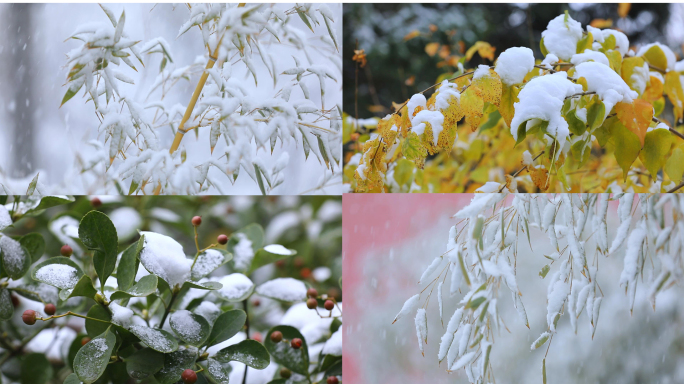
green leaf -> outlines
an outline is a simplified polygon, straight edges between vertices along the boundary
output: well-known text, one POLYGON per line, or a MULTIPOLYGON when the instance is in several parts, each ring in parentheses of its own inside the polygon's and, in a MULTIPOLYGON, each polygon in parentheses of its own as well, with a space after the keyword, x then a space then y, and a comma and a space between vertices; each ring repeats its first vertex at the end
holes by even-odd
MULTIPOLYGON (((67 359, 65 362, 68 368, 73 371, 73 363, 76 355, 82 346, 82 339, 89 336, 82 334, 78 334, 71 343, 68 350, 67 359)), ((76 375, 77 384, 80 384, 81 382, 76 375)))
POLYGON ((29 184, 26 195, 29 196, 33 195, 37 186, 37 182, 39 177, 39 171, 29 184))
POLYGON ((30 233, 22 237, 18 240, 22 246, 30 255, 31 261, 34 262, 38 261, 41 258, 45 251, 45 240, 41 234, 36 232, 37 233, 30 233))
POLYGON ((338 377, 336 376, 342 376, 342 363, 340 360, 339 362, 330 367, 325 373, 324 375, 324 379, 328 379, 326 378, 332 376, 338 377))
POLYGON ((297 373, 308 376, 309 360, 308 348, 305 340, 301 333, 295 328, 290 326, 280 325, 270 329, 267 336, 264 339, 264 343, 267 350, 277 363, 297 373), (280 331, 283 335, 284 339, 289 340, 299 337, 302 341, 302 347, 299 349, 292 348, 289 342, 283 341, 275 343, 271 340, 270 335, 276 331, 280 331))
POLYGON ((576 117, 576 110, 571 110, 565 115, 565 119, 568 123, 570 132, 576 135, 580 136, 584 134, 587 128, 585 123, 580 120, 576 117))
POLYGON ((227 311, 220 315, 215 321, 209 337, 204 344, 210 346, 220 343, 232 337, 242 329, 245 323, 247 317, 244 311, 236 309, 227 311))
POLYGON ((168 384, 175 383, 179 380, 182 373, 185 369, 190 369, 194 367, 197 356, 197 350, 193 348, 186 348, 182 347, 175 351, 165 355, 164 365, 162 369, 154 375, 155 378, 159 384, 168 384))
POLYGON ((407 159, 399 159, 396 163, 393 176, 395 180, 400 187, 406 186, 408 188, 413 180, 413 174, 415 167, 414 163, 413 163, 407 159))
POLYGON ((657 180, 657 172, 664 167, 671 146, 673 142, 673 135, 666 129, 655 129, 650 132, 647 132, 645 136, 644 146, 639 156, 653 178, 657 180))
POLYGON ((632 164, 638 156, 641 149, 641 143, 637 135, 628 129, 620 122, 617 122, 611 126, 611 135, 613 139, 615 147, 614 155, 623 172, 623 178, 625 181, 629 170, 632 164))
POLYGON ((550 267, 548 264, 544 266, 539 273, 539 275, 542 279, 545 278, 548 273, 550 269, 550 267))
POLYGON ((81 380, 78 377, 75 373, 71 373, 64 381, 63 384, 82 384, 81 380))
POLYGON ((77 284, 71 289, 64 289, 60 291, 59 296, 61 300, 65 301, 69 298, 74 297, 88 297, 94 299, 97 292, 90 277, 84 274, 79 280, 77 284))
POLYGON ((571 145, 571 152, 574 158, 578 163, 578 168, 583 167, 590 158, 591 151, 591 147, 586 145, 587 144, 584 140, 580 140, 571 145))
POLYGON ((53 207, 70 203, 74 202, 75 200, 72 196, 43 196, 38 204, 34 207, 26 211, 26 214, 34 213, 53 207))
POLYGON ((486 301, 486 298, 484 297, 479 297, 475 299, 470 301, 469 301, 465 307, 466 309, 470 309, 474 310, 478 308, 482 303, 486 301))
POLYGON ((197 282, 185 281, 182 287, 185 288, 192 288, 206 290, 218 290, 222 288, 223 286, 221 283, 213 281, 199 282, 197 282))
POLYGON ((213 381, 219 384, 227 384, 229 381, 229 376, 230 372, 219 362, 212 358, 207 358, 207 368, 205 372, 213 381))
POLYGON ((204 317, 186 310, 178 310, 171 314, 169 321, 171 327, 179 338, 186 343, 197 347, 201 346, 208 338, 212 327, 204 317))
POLYGON ((163 353, 161 353, 150 348, 142 348, 125 359, 127 372, 130 377, 137 380, 143 379, 158 372, 164 365, 165 358, 163 353))
POLYGON ((21 364, 21 384, 45 384, 53 377, 53 369, 45 354, 41 353, 32 353, 23 357, 21 364))
POLYGON ((543 384, 547 384, 546 369, 545 363, 545 359, 543 359, 542 372, 543 380, 543 384))
POLYGON ((544 44, 544 39, 542 38, 540 42, 540 50, 542 54, 544 57, 548 54, 548 50, 546 48, 544 44))
POLYGON ((79 350, 74 361, 74 369, 80 380, 85 384, 90 384, 94 382, 100 377, 107 367, 113 350, 116 343, 116 337, 113 331, 108 328, 105 332, 94 338, 79 350))
POLYGON ((79 237, 82 243, 89 249, 95 251, 93 257, 93 264, 96 272, 102 286, 104 286, 107 279, 114 271, 117 259, 117 253, 118 239, 116 229, 107 215, 98 211, 91 211, 84 216, 79 225, 79 237))
POLYGON ((59 256, 57 257, 52 257, 36 265, 31 275, 34 280, 63 289, 68 289, 73 288, 84 274, 79 266, 70 259, 66 257, 59 256))
POLYGON ((232 361, 237 361, 259 370, 265 369, 270 363, 270 357, 268 352, 262 344, 254 340, 248 339, 237 344, 231 345, 221 350, 215 355, 215 359, 220 362, 226 363, 232 361))
POLYGON ((95 337, 110 328, 110 324, 102 321, 111 321, 111 315, 108 309, 107 309, 100 304, 94 304, 87 313, 88 318, 103 320, 101 321, 86 319, 85 324, 87 334, 91 337, 95 337))
POLYGON ((285 248, 276 244, 272 244, 260 249, 256 253, 253 259, 250 267, 247 273, 249 275, 255 270, 265 265, 270 264, 279 260, 291 257, 297 254, 297 250, 289 249, 285 248))
POLYGON ((417 164, 422 163, 422 161, 427 155, 427 150, 422 144, 421 138, 414 132, 409 132, 408 136, 402 141, 402 153, 406 159, 410 160, 417 164))
POLYGON ((592 103, 588 106, 587 115, 587 124, 592 132, 597 128, 602 125, 606 112, 604 103, 596 96, 592 97, 592 103))
POLYGON ((3 287, 0 291, 0 321, 6 321, 12 318, 14 311, 14 307, 11 299, 11 295, 9 290, 3 287))
MULTIPOLYGON (((316 135, 319 149, 320 152, 326 165, 326 169, 330 167, 330 163, 329 158, 326 147, 320 136, 321 135, 316 135)), ((323 99, 323 94, 322 97, 323 99)))
POLYGON ((143 297, 151 295, 157 291, 157 285, 159 280, 156 275, 146 275, 141 278, 136 284, 129 289, 125 291, 118 291, 114 292, 111 296, 111 301, 115 300, 128 298, 133 297, 143 297))
POLYGON ((27 273, 31 266, 31 256, 28 250, 23 247, 20 242, 6 235, 2 236, 0 233, 0 254, 2 257, 2 266, 3 270, 8 276, 14 280, 18 280, 27 273))
POLYGON ((266 196, 267 195, 263 179, 262 172, 260 168, 257 164, 254 164, 255 174, 255 175, 257 179, 258 185, 261 191, 262 195, 266 196))
POLYGON ((310 23, 306 14, 302 11, 298 9, 297 8, 297 12, 299 16, 302 20, 313 33, 314 31, 310 23))
POLYGON ((144 343, 149 347, 159 352, 168 353, 176 351, 179 348, 178 343, 171 333, 159 329, 138 325, 134 325, 129 328, 129 331, 139 338, 144 343))
POLYGON ((533 349, 537 349, 546 343, 548 340, 550 336, 551 335, 547 332, 544 332, 533 344, 533 349))
POLYGON ((123 252, 117 268, 117 275, 118 289, 121 291, 125 291, 132 287, 135 282, 135 278, 140 264, 139 255, 144 244, 144 235, 142 235, 138 241, 133 243, 123 252))
POLYGON ((73 83, 69 88, 65 94, 60 105, 60 107, 62 106, 68 101, 76 95, 83 85, 85 83, 81 83, 77 88, 73 86, 73 83))
POLYGON ((666 163, 665 162, 664 171, 672 181, 676 183, 680 183, 684 174, 684 151, 680 148, 675 148, 666 163))
POLYGON ((332 39, 337 51, 339 52, 339 49, 335 35, 328 19, 324 16, 323 18, 327 28, 329 34, 331 38, 332 39))

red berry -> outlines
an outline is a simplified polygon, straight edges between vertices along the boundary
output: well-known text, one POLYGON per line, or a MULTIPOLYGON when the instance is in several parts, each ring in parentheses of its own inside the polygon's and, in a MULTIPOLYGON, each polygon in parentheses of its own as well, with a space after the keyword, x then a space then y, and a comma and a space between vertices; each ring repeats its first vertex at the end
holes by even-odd
POLYGON ((326 381, 327 383, 328 384, 338 384, 339 382, 338 378, 335 376, 329 376, 326 381))
MULTIPOLYGON (((228 237, 224 234, 222 234, 218 236, 217 241, 219 244, 223 245, 227 244, 228 241, 228 237)), ((201 222, 201 219, 200 220, 201 222)))
POLYGON ((55 314, 56 312, 56 308, 54 304, 51 303, 47 303, 44 308, 44 312, 49 316, 51 316, 55 314))
POLYGON ((28 325, 32 325, 36 323, 36 312, 33 310, 26 310, 22 315, 22 319, 24 323, 28 325))
POLYGON ((91 204, 94 208, 98 208, 102 205, 102 201, 97 197, 95 197, 91 199, 91 204))
POLYGON ((300 349, 301 348, 303 343, 301 339, 299 338, 294 338, 293 340, 292 338, 291 344, 292 348, 296 349, 300 349))
POLYGON ((329 311, 332 311, 334 308, 334 302, 331 300, 326 300, 324 304, 324 308, 329 311))
POLYGON ((185 384, 194 384, 197 380, 197 375, 195 371, 191 369, 187 369, 181 374, 181 378, 185 384))
POLYGON ((16 308, 20 303, 20 301, 18 297, 14 295, 11 295, 11 299, 13 307, 16 308))
POLYGON ((278 260, 277 262, 276 260, 276 264, 275 262, 277 268, 281 269, 285 267, 285 261, 283 260, 278 260))
POLYGON ((288 369, 283 367, 280 371, 280 375, 282 379, 283 378, 287 379, 291 377, 291 371, 288 369))
POLYGON ((282 341, 283 337, 282 333, 279 331, 275 331, 271 333, 270 338, 273 343, 278 343, 282 341))
POLYGON ((261 303, 259 299, 254 299, 252 302, 253 306, 255 307, 259 307, 261 303))
POLYGON ((91 339, 91 338, 86 336, 81 339, 81 342, 82 346, 86 345, 91 339))
POLYGON ((300 270, 300 274, 302 278, 306 279, 310 277, 311 277, 312 273, 310 269, 311 268, 303 268, 300 270))
POLYGON ((194 216, 191 221, 194 226, 198 226, 201 225, 202 221, 202 220, 201 216, 194 216))
POLYGON ((313 309, 317 308, 318 304, 317 300, 314 298, 309 298, 306 303, 306 304, 309 309, 313 309))
POLYGON ((261 343, 263 341, 263 337, 262 337, 261 333, 257 332, 254 332, 251 336, 250 334, 251 339, 252 339, 256 341, 261 343))
POLYGON ((307 291, 307 296, 312 298, 316 298, 318 295, 318 293, 316 289, 314 288, 309 288, 307 291))
POLYGON ((67 244, 66 244, 61 247, 60 252, 61 255, 66 257, 70 257, 73 253, 73 249, 67 244))

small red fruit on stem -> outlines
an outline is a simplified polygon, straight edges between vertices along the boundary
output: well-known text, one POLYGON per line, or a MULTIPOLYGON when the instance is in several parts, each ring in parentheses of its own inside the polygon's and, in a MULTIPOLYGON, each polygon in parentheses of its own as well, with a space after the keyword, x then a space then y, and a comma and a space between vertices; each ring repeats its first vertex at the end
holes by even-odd
POLYGON ((217 241, 219 244, 223 245, 227 244, 228 240, 228 237, 224 234, 222 234, 218 236, 217 241))
POLYGON ((299 338, 294 338, 293 340, 292 338, 291 344, 292 348, 296 349, 300 349, 301 348, 303 343, 301 339, 299 338))
POLYGON ((318 304, 316 299, 314 298, 309 298, 306 303, 308 308, 310 309, 314 309, 317 308, 318 304))
POLYGON ((73 253, 73 249, 67 244, 66 244, 61 247, 60 252, 61 255, 66 257, 70 257, 73 253))
POLYGON ((36 312, 33 310, 26 310, 22 315, 22 319, 24 323, 28 325, 32 325, 36 323, 36 312))
POLYGON ((282 368, 280 371, 280 374, 281 378, 285 378, 286 379, 290 378, 292 373, 291 372, 290 370, 286 368, 282 368))
POLYGON ((97 197, 95 197, 91 199, 91 204, 94 208, 98 208, 102 205, 102 201, 97 197))
POLYGON ((82 346, 86 345, 91 339, 91 338, 86 336, 81 339, 81 342, 82 346))
POLYGON ((277 343, 281 342, 283 338, 283 336, 281 332, 279 331, 275 331, 271 333, 270 338, 272 342, 277 343))
POLYGON ((56 308, 54 304, 51 303, 47 303, 44 308, 44 312, 49 316, 51 316, 55 314, 56 312, 56 308))
POLYGON ((331 300, 326 300, 324 304, 324 308, 329 311, 331 311, 333 310, 335 305, 333 301, 331 300))
POLYGON ((261 333, 257 332, 255 332, 250 335, 250 337, 251 339, 261 343, 263 341, 263 337, 262 337, 261 333))
POLYGON ((194 216, 191 221, 194 226, 198 226, 201 225, 202 221, 202 220, 201 216, 194 216))
POLYGON ((194 384, 197 380, 197 375, 195 371, 191 369, 187 369, 182 373, 181 378, 185 384, 194 384))
POLYGON ((338 384, 339 382, 338 378, 335 376, 329 376, 326 381, 327 383, 328 384, 338 384))
POLYGON ((307 296, 312 298, 316 298, 318 295, 318 293, 316 289, 314 288, 309 288, 307 291, 307 296))

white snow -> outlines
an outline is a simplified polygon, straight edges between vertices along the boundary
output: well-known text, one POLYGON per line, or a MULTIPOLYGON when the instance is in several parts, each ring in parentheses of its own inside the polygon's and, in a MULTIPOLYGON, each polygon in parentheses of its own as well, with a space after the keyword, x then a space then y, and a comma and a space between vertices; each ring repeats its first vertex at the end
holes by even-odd
POLYGON ((601 30, 597 28, 587 25, 587 31, 591 33, 595 41, 603 43, 607 37, 611 35, 615 37, 616 41, 616 47, 615 49, 619 51, 623 57, 626 55, 629 49, 629 41, 626 35, 619 31, 611 29, 607 29, 601 30))
POLYGON ((202 325, 195 319, 194 319, 191 312, 187 310, 176 310, 170 317, 169 321, 172 328, 183 340, 190 341, 194 343, 201 341, 202 336, 202 325))
POLYGON ((342 356, 342 337, 343 339, 342 330, 341 326, 335 333, 333 333, 331 337, 326 341, 321 353, 324 355, 328 354, 335 356, 342 356))
POLYGON ((56 287, 62 289, 70 289, 75 286, 80 278, 78 271, 72 266, 64 264, 49 264, 42 267, 35 272, 36 278, 42 282, 56 287))
POLYGON ((244 299, 244 297, 253 288, 254 284, 248 277, 240 273, 234 273, 223 277, 218 281, 224 286, 216 292, 224 299, 231 301, 238 301, 244 299))
POLYGON ((578 42, 582 38, 583 30, 581 24, 568 15, 559 15, 548 23, 546 30, 542 32, 542 37, 546 48, 549 53, 553 53, 563 60, 569 60, 576 51, 578 42), (565 19, 567 16, 567 24, 565 19))
POLYGON ((419 281, 421 285, 425 283, 427 278, 431 276, 439 267, 444 261, 444 259, 442 256, 438 256, 433 259, 433 260, 423 273, 419 281))
POLYGON ((408 114, 409 114, 409 118, 412 122, 414 113, 416 107, 420 106, 424 109, 426 108, 426 104, 427 100, 423 94, 417 93, 419 94, 414 94, 410 99, 407 104, 408 114))
POLYGON ((4 268, 13 271, 17 271, 21 270, 28 255, 26 255, 20 243, 8 236, 0 234, 0 250, 2 253, 2 261, 4 268))
POLYGON ((295 253, 279 244, 272 244, 264 247, 264 250, 270 253, 281 255, 285 255, 289 256, 295 253))
POLYGON ((182 245, 172 238, 168 236, 153 232, 146 232, 144 231, 140 234, 144 236, 144 245, 140 255, 140 260, 144 267, 151 273, 165 280, 171 287, 182 284, 189 279, 191 271, 192 260, 187 258, 183 250, 182 245))
MULTIPOLYGON (((548 122, 547 132, 555 137, 562 149, 569 134, 569 127, 567 122, 560 113, 566 97, 582 92, 582 86, 569 81, 565 72, 558 72, 551 74, 537 77, 528 82, 518 95, 519 101, 514 104, 515 113, 510 126, 511 133, 517 141, 518 135, 518 127, 527 120, 538 119, 548 122)), ((602 66, 610 70, 610 68, 596 63, 584 63, 579 66, 593 64, 602 66)), ((618 78, 620 77, 613 72, 618 78)))
POLYGON ((419 348, 422 354, 424 351, 424 343, 427 343, 428 330, 427 327, 427 316, 426 312, 424 308, 419 308, 416 313, 415 322, 416 332, 418 340, 419 348))
POLYGON ((497 182, 491 181, 489 181, 480 187, 476 189, 476 192, 487 193, 497 193, 500 188, 501 188, 502 184, 497 182))
POLYGON ((435 98, 435 107, 439 110, 443 110, 447 109, 452 98, 455 98, 456 100, 460 100, 460 93, 455 83, 451 83, 447 80, 443 80, 438 90, 437 96, 435 98))
POLYGON ((478 66, 474 72, 472 79, 473 80, 477 80, 477 79, 490 76, 490 71, 489 73, 490 67, 487 65, 478 65, 478 66))
POLYGON ((542 59, 541 65, 548 69, 552 69, 553 66, 559 62, 559 58, 554 54, 552 53, 548 53, 543 60, 542 59))
POLYGON ((114 302, 113 302, 108 306, 112 313, 111 321, 115 324, 127 329, 132 325, 133 321, 134 312, 130 309, 122 306, 114 302))
POLYGON ((532 49, 525 47, 512 47, 501 53, 497 60, 495 67, 495 71, 499 76, 504 84, 509 85, 519 84, 523 82, 525 76, 534 69, 535 61, 532 49))
POLYGON ((260 295, 283 301, 293 302, 307 299, 306 298, 306 293, 307 289, 305 285, 302 281, 291 278, 276 278, 258 286, 255 291, 260 295))
POLYGON ((420 294, 416 294, 408 299, 403 305, 402 308, 393 321, 393 323, 397 321, 401 318, 417 309, 419 304, 420 294))
POLYGON ((215 270, 224 263, 225 257, 222 252, 215 249, 208 249, 200 254, 195 262, 195 264, 192 268, 192 272, 191 274, 193 279, 198 279, 203 277, 209 274, 215 270))
POLYGON ((412 120, 412 131, 418 135, 422 135, 427 127, 426 124, 430 124, 433 136, 433 143, 437 146, 439 135, 443 129, 444 116, 440 111, 421 110, 412 120))
POLYGON ((315 280, 319 282, 324 282, 328 280, 331 276, 332 275, 332 271, 327 267, 317 267, 312 271, 312 275, 315 280))
POLYGON ((220 308, 213 303, 209 301, 203 301, 194 309, 194 313, 204 317, 208 321, 210 325, 214 323, 216 319, 220 316, 221 312, 220 308))
POLYGON ((245 270, 249 268, 254 257, 254 251, 252 247, 252 243, 249 239, 244 233, 239 232, 235 234, 239 240, 233 249, 234 253, 234 257, 233 259, 235 266, 238 270, 245 270))
POLYGON ((0 230, 2 230, 11 225, 12 225, 12 220, 7 209, 4 205, 0 205, 0 230))
POLYGON ((604 53, 591 50, 587 49, 582 53, 573 55, 570 61, 573 64, 577 65, 584 62, 592 61, 600 63, 610 67, 610 63, 607 57, 604 53))

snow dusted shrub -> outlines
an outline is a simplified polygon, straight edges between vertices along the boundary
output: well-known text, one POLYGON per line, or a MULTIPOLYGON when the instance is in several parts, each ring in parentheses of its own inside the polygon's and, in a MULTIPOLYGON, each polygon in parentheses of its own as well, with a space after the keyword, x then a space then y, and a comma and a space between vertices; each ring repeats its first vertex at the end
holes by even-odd
MULTIPOLYGON (((550 20, 541 37, 541 50, 545 57, 535 58, 530 47, 513 47, 505 50, 495 59, 495 47, 484 41, 475 42, 463 55, 452 53, 450 46, 431 41, 424 49, 431 57, 440 51, 440 68, 448 69, 434 85, 403 102, 395 104, 395 112, 382 119, 355 119, 344 115, 344 143, 350 152, 345 164, 344 181, 348 189, 358 192, 501 192, 505 191, 547 192, 655 192, 676 191, 684 186, 684 135, 676 125, 684 118, 684 61, 678 61, 669 47, 656 42, 632 50, 626 35, 619 31, 586 26, 586 30, 567 13, 550 20), (492 64, 466 70, 467 63, 476 54, 492 64), (470 129, 457 129, 459 122, 470 129)), ((360 49, 354 55, 358 71, 367 59, 360 49)), ((413 31, 405 39, 425 35, 420 31, 413 31)))
POLYGON ((284 151, 276 158, 271 158, 274 148, 294 143, 305 158, 313 157, 321 164, 319 181, 311 190, 281 191, 291 193, 312 192, 338 184, 336 170, 340 168, 341 146, 341 107, 334 104, 338 99, 335 87, 339 74, 340 57, 333 21, 341 16, 327 5, 207 4, 188 4, 189 18, 180 28, 178 36, 160 36, 144 42, 137 36, 128 36, 125 10, 119 16, 102 4, 103 20, 77 27, 70 37, 83 43, 67 54, 68 73, 62 105, 82 91, 86 103, 92 103, 99 140, 89 142, 98 149, 98 155, 80 160, 81 171, 94 177, 88 191, 116 189, 120 194, 195 194, 203 192, 231 193, 227 186, 243 174, 252 179, 263 195, 269 193, 284 182, 290 155, 284 151), (201 38, 196 44, 205 47, 204 54, 186 67, 175 64, 183 52, 173 52, 166 40, 176 38, 192 30, 201 31, 201 38), (131 76, 155 57, 161 58, 157 78, 148 89, 126 86, 135 83, 131 76), (169 94, 178 83, 186 81, 196 83, 193 94, 186 96, 187 104, 181 105, 169 100, 169 94), (207 146, 200 156, 195 152, 189 157, 182 143, 188 133, 207 146), (260 83, 273 84, 270 92, 257 88, 260 83), (165 140, 162 131, 175 134, 172 143, 165 140), (309 30, 305 32, 293 24, 303 22, 309 30))
POLYGON ((429 315, 439 317, 446 325, 445 330, 436 330, 441 336, 437 360, 449 372, 464 370, 470 383, 495 383, 490 361, 490 353, 496 345, 494 334, 504 328, 514 332, 522 326, 529 326, 526 307, 536 304, 524 301, 525 295, 518 287, 516 276, 518 248, 528 241, 531 248, 530 229, 545 233, 556 252, 543 256, 549 261, 539 272, 539 277, 548 281, 545 322, 546 328, 531 345, 532 350, 543 347, 547 348, 542 365, 543 381, 546 381, 546 360, 554 336, 560 326, 569 326, 576 334, 578 327, 590 327, 592 339, 599 325, 603 292, 600 285, 617 284, 623 288, 626 295, 625 305, 632 311, 638 285, 643 284, 654 310, 658 293, 678 284, 684 275, 682 252, 684 245, 684 200, 676 195, 628 194, 570 194, 551 195, 517 194, 476 194, 469 205, 458 211, 454 216, 457 222, 450 230, 445 252, 435 257, 420 278, 421 291, 407 300, 393 321, 414 317, 418 344, 421 352, 429 339, 436 338, 434 330, 428 330, 427 319, 430 300, 437 303, 429 315), (597 275, 602 258, 623 256, 624 267, 618 281, 598 281, 597 275), (509 292, 520 319, 515 324, 499 316, 498 303, 505 292, 509 292), (458 301, 458 307, 453 314, 443 314, 444 300, 458 301), (611 201, 617 202, 617 211, 608 209, 611 201), (618 226, 609 227, 608 222, 620 221, 618 226))
POLYGON ((15 196, 9 204, 5 196, 0 203, 0 254, 2 261, 0 292, 0 323, 5 333, 0 353, 3 382, 122 383, 217 383, 300 383, 341 382, 342 319, 340 253, 341 202, 339 198, 310 199, 222 198, 207 199, 171 197, 86 198, 50 197, 36 198, 15 196))

